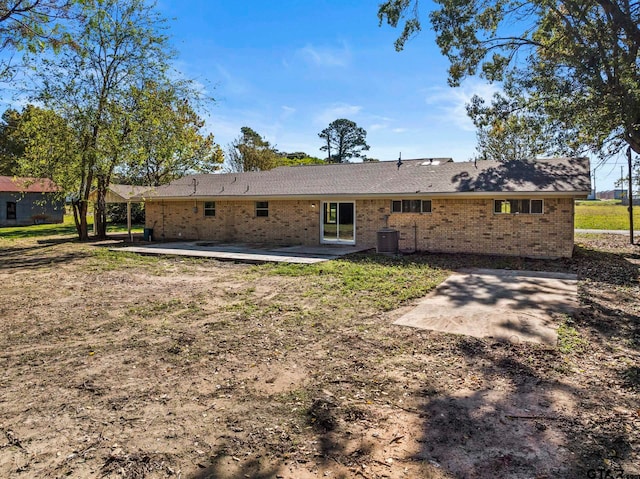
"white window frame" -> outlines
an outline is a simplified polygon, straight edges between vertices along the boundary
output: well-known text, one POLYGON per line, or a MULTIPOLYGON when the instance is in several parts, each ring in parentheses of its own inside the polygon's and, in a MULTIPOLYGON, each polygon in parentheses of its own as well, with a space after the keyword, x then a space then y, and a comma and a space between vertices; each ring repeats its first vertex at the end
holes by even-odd
POLYGON ((216 215, 216 202, 214 201, 205 201, 203 207, 203 213, 204 217, 215 217, 216 215), (213 212, 213 214, 207 214, 210 213, 213 212))
POLYGON ((431 214, 433 207, 431 199, 399 199, 397 200, 391 200, 391 213, 394 214, 431 214), (404 205, 406 201, 420 201, 420 211, 404 211, 404 205), (394 211, 394 203, 400 203, 400 211, 394 211), (425 209, 425 203, 429 202, 429 208, 427 212, 425 209))
POLYGON ((544 214, 544 200, 536 198, 506 198, 504 199, 494 199, 493 208, 493 213, 497 215, 540 215, 544 214), (540 202, 540 211, 533 212, 532 207, 534 202, 540 202), (518 202, 518 211, 511 211, 511 206, 514 202, 518 202), (524 201, 528 202, 528 208, 522 208, 523 202, 524 201), (505 211, 505 205, 509 206, 509 211, 505 211), (528 209, 528 212, 519 211, 524 209, 528 209), (500 210, 496 207, 500 203, 500 210))
POLYGON ((264 218, 265 217, 269 217, 269 202, 267 201, 256 201, 255 204, 255 216, 258 217, 264 218), (260 214, 257 212, 264 212, 267 214, 260 214), (266 205, 264 206, 258 206, 260 205, 266 205))

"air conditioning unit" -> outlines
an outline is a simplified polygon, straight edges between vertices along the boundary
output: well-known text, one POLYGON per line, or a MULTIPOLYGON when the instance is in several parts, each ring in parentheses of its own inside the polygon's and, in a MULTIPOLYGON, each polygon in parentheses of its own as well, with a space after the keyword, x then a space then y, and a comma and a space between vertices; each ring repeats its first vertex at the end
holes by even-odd
POLYGON ((399 250, 399 233, 397 230, 389 229, 382 229, 377 232, 377 253, 386 254, 397 254, 399 250))

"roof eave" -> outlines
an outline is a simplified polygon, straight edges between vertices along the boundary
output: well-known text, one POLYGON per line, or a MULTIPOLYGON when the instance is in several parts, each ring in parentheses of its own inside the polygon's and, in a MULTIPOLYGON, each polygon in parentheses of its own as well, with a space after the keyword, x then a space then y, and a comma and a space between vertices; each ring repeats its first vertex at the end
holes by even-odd
POLYGON ((337 193, 297 195, 206 195, 172 196, 136 197, 130 198, 131 202, 162 201, 240 201, 245 200, 249 201, 269 199, 274 200, 316 200, 339 199, 373 199, 418 198, 457 198, 461 197, 470 198, 496 198, 531 197, 535 196, 546 197, 566 197, 581 198, 586 197, 592 192, 588 190, 578 190, 574 191, 513 191, 491 192, 424 192, 420 191, 409 193, 405 192, 389 193, 363 193, 359 194, 349 193, 337 193))

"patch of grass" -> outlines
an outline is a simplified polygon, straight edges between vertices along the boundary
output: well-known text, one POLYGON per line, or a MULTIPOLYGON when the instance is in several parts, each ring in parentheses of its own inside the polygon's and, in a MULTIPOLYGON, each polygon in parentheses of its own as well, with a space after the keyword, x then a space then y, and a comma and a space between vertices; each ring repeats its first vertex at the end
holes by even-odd
POLYGON ((193 321, 207 317, 207 311, 203 308, 198 303, 194 302, 190 302, 186 305, 186 309, 180 313, 176 318, 180 320, 193 321))
POLYGON ((91 265, 100 271, 110 271, 128 267, 155 266, 159 265, 161 258, 157 256, 148 256, 122 251, 115 251, 104 248, 98 248, 92 251, 94 257, 96 261, 91 265))
MULTIPOLYGON (((580 229, 599 229, 620 230, 629 229, 629 216, 627 208, 619 203, 601 201, 603 202, 577 202, 575 209, 575 228, 580 229)), ((634 226, 640 226, 640 206, 634 209, 634 226)))
POLYGON ((251 297, 256 290, 254 286, 249 286, 249 287, 237 289, 233 289, 225 291, 225 296, 232 299, 246 299, 251 297))
POLYGON ((631 366, 622 371, 621 375, 625 383, 628 387, 636 389, 640 389, 640 367, 635 366, 631 366))
POLYGON ((557 332, 558 338, 558 349, 564 354, 582 353, 587 345, 586 339, 582 338, 580 334, 572 325, 572 321, 568 318, 559 325, 557 332))
POLYGON ((257 314, 260 309, 254 302, 250 301, 242 301, 240 302, 232 303, 220 309, 224 312, 234 313, 237 319, 241 319, 248 320, 253 319, 257 314))
POLYGON ((284 405, 289 409, 297 412, 300 417, 305 417, 308 405, 311 403, 312 391, 303 387, 274 395, 271 399, 284 405))
POLYGON ((129 308, 129 312, 141 316, 150 316, 173 312, 177 311, 185 307, 180 299, 172 299, 168 301, 151 302, 143 306, 129 308))
POLYGON ((271 274, 287 276, 314 276, 326 289, 335 290, 347 298, 370 301, 383 310, 390 310, 409 300, 422 297, 445 279, 448 275, 448 271, 430 266, 413 257, 391 257, 369 254, 357 254, 347 258, 309 265, 286 264, 264 265, 259 267, 271 274))
MULTIPOLYGON (((72 215, 65 215, 62 223, 32 225, 12 227, 0 227, 0 239, 13 240, 41 237, 64 236, 75 236, 77 232, 72 215)), ((107 233, 127 233, 127 226, 118 224, 108 224, 107 229, 107 233)), ((143 225, 132 225, 132 233, 143 233, 143 225)), ((88 217, 88 229, 91 231, 93 226, 92 217, 88 217)))
MULTIPOLYGON (((128 233, 127 224, 122 224, 108 223, 107 226, 107 233, 128 233)), ((132 233, 143 233, 144 225, 140 224, 133 224, 131 229, 132 233)))
POLYGON ((14 240, 37 237, 64 236, 68 236, 76 234, 76 229, 73 217, 65 215, 62 223, 50 224, 45 224, 11 227, 0 227, 0 238, 7 240, 14 240))
POLYGON ((576 200, 576 205, 610 205, 619 205, 621 204, 621 200, 617 200, 612 199, 608 200, 576 200))

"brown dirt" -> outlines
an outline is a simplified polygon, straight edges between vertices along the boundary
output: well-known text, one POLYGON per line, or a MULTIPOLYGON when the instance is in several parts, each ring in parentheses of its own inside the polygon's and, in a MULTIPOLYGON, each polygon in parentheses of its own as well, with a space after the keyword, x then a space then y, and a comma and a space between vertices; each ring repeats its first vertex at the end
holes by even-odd
POLYGON ((277 276, 257 266, 175 258, 154 259, 96 254, 100 245, 28 240, 0 243, 0 477, 215 478, 525 478, 590 477, 589 469, 640 475, 640 362, 640 249, 621 236, 579 236, 575 259, 551 262, 470 256, 424 255, 415 259, 443 267, 513 267, 578 273, 580 309, 567 323, 579 334, 569 350, 532 344, 511 344, 415 330, 391 324, 412 304, 387 313, 375 307, 375 302, 353 296, 346 298, 326 287, 332 278, 277 276))

